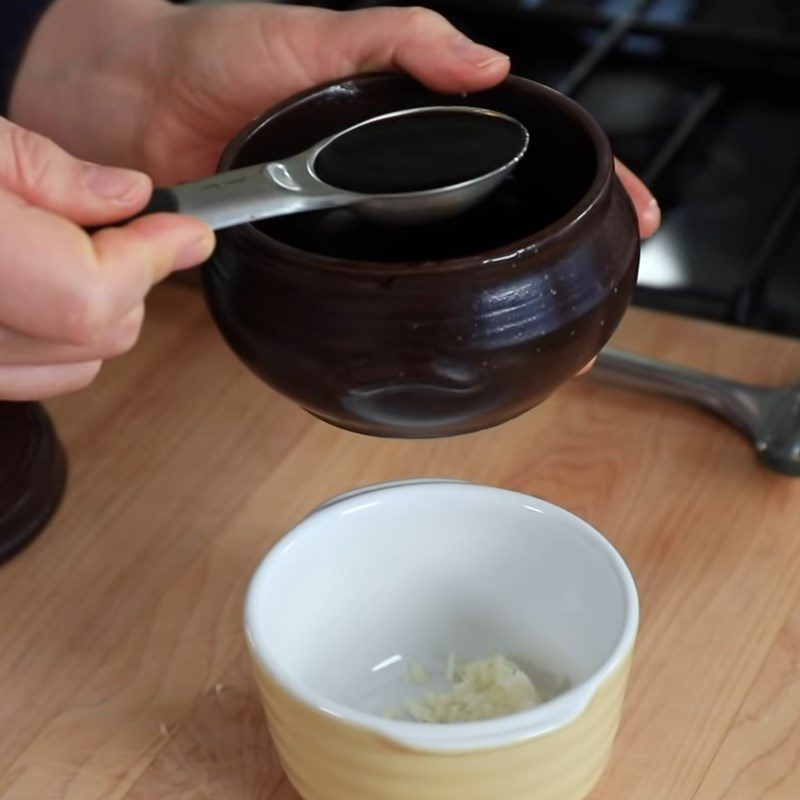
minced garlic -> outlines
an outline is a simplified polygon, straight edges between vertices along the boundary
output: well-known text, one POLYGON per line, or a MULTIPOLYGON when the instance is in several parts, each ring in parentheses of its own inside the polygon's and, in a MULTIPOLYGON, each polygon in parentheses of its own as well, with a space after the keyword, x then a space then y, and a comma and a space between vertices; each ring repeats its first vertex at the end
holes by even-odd
MULTIPOLYGON (((543 702, 531 680, 521 668, 505 656, 497 655, 461 664, 451 654, 444 673, 453 690, 407 701, 405 705, 409 715, 416 721, 430 723, 452 723, 482 720, 514 713, 539 705, 543 702)), ((412 665, 407 672, 410 681, 418 684, 426 682, 427 673, 424 668, 412 665)))

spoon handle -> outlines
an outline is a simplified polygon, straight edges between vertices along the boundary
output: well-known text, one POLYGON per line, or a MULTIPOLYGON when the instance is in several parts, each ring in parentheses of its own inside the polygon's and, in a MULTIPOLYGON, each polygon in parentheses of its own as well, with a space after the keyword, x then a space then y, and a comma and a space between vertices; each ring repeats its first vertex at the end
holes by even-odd
POLYGON ((154 189, 150 199, 144 208, 136 214, 118 223, 121 224, 146 215, 165 212, 170 212, 172 213, 181 211, 179 204, 179 198, 174 189, 167 187, 154 189))
POLYGON ((149 202, 138 214, 114 224, 123 224, 146 214, 161 212, 175 212, 189 214, 202 219, 213 229, 217 230, 262 219, 347 204, 353 201, 342 193, 329 191, 327 187, 318 180, 295 178, 297 164, 289 161, 260 164, 213 175, 207 178, 155 190, 149 202))
POLYGON ((763 388, 744 384, 646 357, 606 347, 599 355, 592 373, 598 379, 616 383, 631 388, 664 394, 693 402, 716 413, 738 428, 757 440, 763 436, 763 423, 761 406, 765 400, 763 388))

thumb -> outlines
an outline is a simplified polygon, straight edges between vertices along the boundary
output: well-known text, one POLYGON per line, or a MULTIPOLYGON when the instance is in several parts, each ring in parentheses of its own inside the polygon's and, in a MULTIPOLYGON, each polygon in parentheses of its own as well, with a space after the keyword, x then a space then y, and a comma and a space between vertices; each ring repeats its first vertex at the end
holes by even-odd
POLYGON ((419 7, 367 9, 338 15, 321 47, 327 46, 333 51, 348 55, 356 71, 378 70, 396 68, 406 71, 434 90, 444 92, 475 91, 488 88, 500 82, 508 74, 510 63, 507 55, 470 40, 462 34, 443 16, 429 9, 419 7))
POLYGON ((341 12, 315 8, 266 5, 250 11, 254 16, 250 28, 262 39, 261 54, 244 71, 244 83, 261 98, 265 90, 264 73, 282 77, 284 97, 318 83, 339 79, 359 72, 398 69, 407 72, 433 90, 448 93, 475 91, 486 89, 502 81, 509 72, 509 58, 504 54, 469 40, 437 12, 419 7, 381 7, 341 12))
POLYGON ((47 138, 0 118, 0 187, 29 205, 41 208, 65 217, 81 225, 102 225, 130 215, 142 208, 152 192, 151 180, 144 174, 130 170, 87 163, 71 156, 47 138))

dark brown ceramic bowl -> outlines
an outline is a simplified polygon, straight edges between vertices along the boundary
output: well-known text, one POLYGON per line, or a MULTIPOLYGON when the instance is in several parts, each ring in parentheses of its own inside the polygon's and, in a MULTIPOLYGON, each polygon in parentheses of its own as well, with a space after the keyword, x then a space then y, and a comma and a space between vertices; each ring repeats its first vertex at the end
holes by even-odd
POLYGON ((351 210, 333 210, 286 217, 222 232, 215 256, 204 269, 205 292, 213 317, 234 351, 261 379, 317 416, 337 426, 367 434, 411 438, 461 434, 499 424, 537 405, 595 356, 614 331, 631 298, 637 274, 639 245, 635 211, 614 173, 610 145, 600 128, 576 103, 545 87, 514 76, 492 90, 465 97, 438 96, 403 75, 364 75, 311 90, 267 112, 230 143, 219 165, 224 170, 289 156, 342 129, 375 115, 416 106, 465 103, 505 112, 520 120, 532 134, 529 151, 503 186, 483 203, 449 222, 402 229, 363 223, 351 210))

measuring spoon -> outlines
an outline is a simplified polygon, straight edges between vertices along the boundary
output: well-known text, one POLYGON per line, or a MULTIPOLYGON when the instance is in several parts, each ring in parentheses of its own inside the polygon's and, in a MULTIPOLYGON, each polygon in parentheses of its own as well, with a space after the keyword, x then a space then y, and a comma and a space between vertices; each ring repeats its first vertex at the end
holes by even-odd
MULTIPOLYGON (((472 206, 493 191, 525 153, 529 142, 529 134, 525 127, 511 116, 485 109, 467 106, 430 106, 393 112, 368 119, 325 139, 308 149, 288 158, 241 168, 202 179, 155 190, 147 206, 136 216, 165 211, 190 214, 203 220, 216 230, 272 217, 351 205, 357 213, 374 221, 392 224, 414 224, 449 217, 472 206), (321 179, 316 171, 321 158, 327 154, 334 143, 339 147, 355 132, 363 135, 365 127, 391 125, 393 121, 430 114, 437 115, 478 115, 506 128, 506 153, 498 153, 498 164, 485 172, 457 182, 418 191, 398 191, 369 193, 333 186, 321 179)), ((424 148, 425 132, 422 126, 418 138, 408 137, 408 148, 424 148)), ((437 159, 448 159, 446 151, 435 153, 437 159)), ((471 165, 465 163, 464 170, 468 173, 471 165)))

